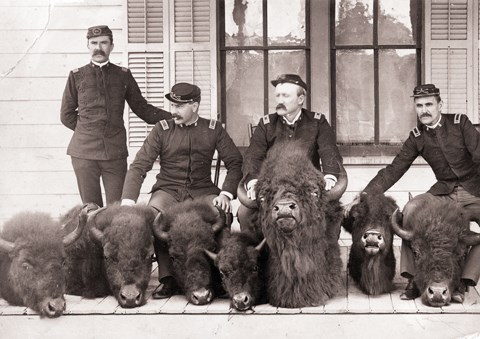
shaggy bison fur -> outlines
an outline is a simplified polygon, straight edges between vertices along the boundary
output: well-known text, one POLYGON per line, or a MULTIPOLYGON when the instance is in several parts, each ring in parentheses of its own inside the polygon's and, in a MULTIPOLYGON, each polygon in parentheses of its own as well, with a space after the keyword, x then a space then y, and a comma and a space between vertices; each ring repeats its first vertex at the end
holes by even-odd
POLYGON ((397 209, 392 216, 392 226, 395 233, 409 243, 415 256, 415 274, 413 278, 421 293, 422 302, 433 307, 441 307, 450 303, 452 294, 459 285, 465 256, 469 246, 476 245, 480 242, 479 234, 469 234, 469 221, 463 210, 453 202, 446 202, 432 199, 423 201, 415 208, 415 212, 404 224, 402 215, 397 209))
POLYGON ((360 202, 352 207, 348 215, 343 221, 343 226, 348 232, 352 234, 352 244, 350 250, 348 265, 349 274, 360 287, 363 292, 370 295, 376 295, 389 292, 393 289, 393 280, 395 273, 396 260, 393 250, 393 231, 391 225, 391 215, 398 207, 395 201, 391 197, 387 197, 383 194, 373 195, 362 193, 360 196, 360 202))
POLYGON ((195 200, 189 200, 176 204, 158 217, 155 226, 155 233, 156 237, 167 244, 169 253, 173 268, 173 275, 188 300, 195 305, 201 305, 211 302, 215 295, 224 294, 219 273, 205 253, 204 249, 215 252, 218 246, 216 234, 225 226, 225 213, 215 208, 211 201, 200 198, 195 200))
MULTIPOLYGON (((145 292, 148 286, 152 268, 153 244, 153 235, 152 228, 155 214, 150 207, 144 205, 122 206, 116 204, 93 212, 87 226, 88 230, 76 244, 67 250, 66 268, 67 272, 67 293, 92 298, 110 295, 114 295, 120 306, 125 308, 138 307, 145 303, 145 292)), ((71 216, 77 213, 78 207, 72 210, 63 218, 67 221, 71 220, 71 216)))
POLYGON ((265 241, 249 233, 242 232, 240 233, 227 233, 222 241, 222 244, 218 254, 206 251, 209 256, 213 259, 215 266, 219 269, 224 289, 228 294, 231 300, 231 305, 236 309, 240 311, 245 311, 258 304, 266 303, 266 267, 268 255, 268 250, 264 247, 265 241))
POLYGON ((326 193, 323 174, 314 167, 305 149, 298 142, 276 143, 268 152, 256 185, 257 200, 260 199, 259 221, 269 249, 267 274, 268 278, 267 287, 269 303, 275 306, 292 308, 322 305, 336 293, 341 283, 340 271, 342 266, 338 241, 343 211, 338 201, 346 186, 346 176, 344 172, 334 189, 326 193))
POLYGON ((65 307, 65 270, 64 266, 65 256, 65 249, 72 245, 80 236, 87 221, 87 208, 79 208, 72 217, 75 218, 77 227, 73 229, 66 236, 60 222, 54 221, 49 215, 39 212, 25 212, 17 214, 4 224, 0 237, 0 295, 10 304, 20 306, 26 306, 37 312, 42 316, 55 317, 62 315, 65 307))

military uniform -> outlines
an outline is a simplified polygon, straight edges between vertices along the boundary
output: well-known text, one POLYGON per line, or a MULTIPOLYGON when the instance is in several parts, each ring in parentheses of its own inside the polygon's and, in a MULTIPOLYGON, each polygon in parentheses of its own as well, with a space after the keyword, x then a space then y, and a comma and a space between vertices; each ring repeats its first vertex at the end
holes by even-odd
POLYGON ((227 169, 227 173, 221 190, 231 193, 235 197, 238 183, 241 177, 242 156, 229 136, 219 122, 199 117, 196 123, 188 126, 175 124, 173 120, 163 120, 156 124, 149 134, 130 167, 126 177, 122 198, 136 201, 140 193, 140 189, 147 172, 151 169, 156 159, 160 156, 160 171, 156 177, 157 181, 152 188, 152 192, 162 190, 175 197, 177 201, 182 201, 188 198, 193 198, 206 195, 216 195, 220 194, 220 189, 213 184, 211 177, 211 168, 213 156, 216 148, 227 169))
MULTIPOLYGON (((421 123, 410 132, 409 137, 404 143, 399 154, 395 157, 392 163, 380 171, 363 190, 370 194, 383 193, 399 180, 408 169, 416 158, 421 155, 430 166, 435 174, 437 181, 425 194, 420 194, 406 204, 404 211, 404 222, 407 223, 410 216, 414 214, 415 209, 420 200, 437 198, 456 202, 475 218, 480 219, 480 135, 466 116, 461 114, 442 114, 439 123, 435 129, 431 129, 421 123)), ((478 282, 480 275, 480 245, 471 249, 462 273, 462 278, 474 285, 478 282)), ((415 276, 414 257, 410 247, 402 242, 402 249, 400 270, 403 277, 415 276)))
POLYGON ((125 99, 134 113, 149 124, 153 124, 160 120, 171 117, 170 113, 155 107, 147 103, 130 71, 126 68, 109 63, 102 67, 91 63, 70 72, 63 96, 61 111, 61 120, 64 125, 74 131, 66 153, 71 156, 83 202, 94 202, 101 206, 103 205, 100 188, 99 177, 102 175, 108 202, 119 201, 126 170, 126 159, 128 155, 126 140, 126 131, 123 118, 125 103, 125 99))
POLYGON ((331 174, 338 178, 340 171, 340 166, 343 162, 342 158, 337 147, 334 134, 324 115, 319 113, 311 112, 303 109, 299 118, 293 125, 287 124, 283 118, 276 113, 270 114, 261 118, 250 141, 250 145, 244 155, 244 163, 243 167, 244 181, 247 182, 258 177, 259 172, 268 150, 272 147, 275 142, 283 140, 300 140, 308 147, 312 161, 315 167, 327 174, 331 174))

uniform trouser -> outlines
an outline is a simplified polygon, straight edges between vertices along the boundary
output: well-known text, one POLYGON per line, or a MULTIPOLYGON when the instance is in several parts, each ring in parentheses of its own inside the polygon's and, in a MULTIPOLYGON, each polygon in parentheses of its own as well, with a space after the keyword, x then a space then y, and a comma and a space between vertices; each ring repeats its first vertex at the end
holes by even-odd
POLYGON ((124 182, 127 170, 127 158, 112 160, 91 160, 71 157, 73 168, 75 173, 80 194, 83 204, 93 202, 102 208, 103 202, 100 180, 102 180, 105 192, 107 205, 117 201, 120 201, 124 182))
MULTIPOLYGON (((404 224, 407 224, 410 217, 415 214, 415 209, 422 200, 431 199, 447 200, 456 202, 458 206, 463 207, 471 216, 471 218, 480 218, 480 198, 472 195, 466 191, 461 186, 457 186, 451 194, 447 195, 435 196, 429 193, 420 194, 408 202, 405 206, 403 211, 403 215, 404 224)), ((466 259, 461 278, 469 285, 476 286, 480 276, 480 245, 471 247, 466 259)), ((415 275, 414 255, 407 241, 402 241, 401 251, 400 272, 403 277, 409 278, 415 275)))
MULTIPOLYGON (((166 192, 161 190, 156 190, 152 195, 149 201, 148 205, 152 207, 156 213, 160 212, 163 213, 170 207, 174 205, 179 202, 192 199, 192 197, 186 193, 181 195, 178 200, 172 195, 166 192)), ((154 248, 157 260, 158 266, 158 279, 160 280, 165 277, 172 276, 173 269, 172 264, 168 251, 168 246, 163 242, 155 238, 154 243, 154 248)), ((207 199, 211 198, 212 201, 217 195, 207 195, 206 198, 207 199)))

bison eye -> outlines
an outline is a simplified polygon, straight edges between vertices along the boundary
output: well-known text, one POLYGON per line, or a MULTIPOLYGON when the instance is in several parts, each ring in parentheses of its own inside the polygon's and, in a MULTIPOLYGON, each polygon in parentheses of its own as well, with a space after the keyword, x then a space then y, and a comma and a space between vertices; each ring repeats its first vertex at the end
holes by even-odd
POLYGON ((318 192, 315 191, 311 193, 312 196, 317 197, 319 196, 318 192))
POLYGON ((175 258, 173 256, 171 256, 169 257, 170 261, 173 261, 171 262, 175 261, 175 258))
POLYGON ((26 270, 30 270, 32 267, 32 265, 26 262, 22 263, 22 268, 26 270))
POLYGON ((253 271, 256 272, 258 271, 258 267, 256 264, 253 268, 253 271))
POLYGON ((224 272, 225 271, 220 270, 220 275, 222 279, 226 278, 226 276, 224 272))

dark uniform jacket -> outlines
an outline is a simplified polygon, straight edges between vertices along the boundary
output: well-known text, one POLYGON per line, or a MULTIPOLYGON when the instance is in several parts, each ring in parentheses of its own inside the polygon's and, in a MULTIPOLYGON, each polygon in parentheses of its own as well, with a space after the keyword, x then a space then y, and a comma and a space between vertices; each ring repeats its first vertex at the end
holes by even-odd
POLYGON ((126 158, 128 154, 126 142, 126 132, 123 117, 126 100, 133 112, 149 124, 154 124, 162 119, 167 119, 171 117, 170 113, 155 107, 147 103, 129 69, 109 63, 101 68, 91 63, 71 71, 64 91, 61 109, 61 120, 64 125, 75 131, 67 150, 67 154, 77 158, 96 160, 112 160, 126 158))
POLYGON ((173 195, 178 200, 184 200, 182 195, 186 192, 192 197, 196 197, 211 194, 220 194, 220 189, 213 184, 211 177, 211 167, 215 150, 217 150, 227 169, 227 174, 221 190, 229 192, 234 196, 241 177, 242 156, 233 142, 220 123, 214 120, 199 118, 197 122, 189 126, 175 125, 173 120, 163 120, 156 124, 146 139, 143 145, 137 154, 127 173, 122 195, 122 199, 130 199, 136 201, 140 193, 140 189, 147 172, 151 169, 156 159, 160 156, 160 171, 156 177, 157 180, 151 192, 161 189, 173 195))
POLYGON ((344 163, 337 147, 334 134, 324 115, 319 113, 312 112, 302 109, 301 116, 292 127, 286 123, 283 118, 276 113, 270 114, 261 118, 250 141, 250 145, 245 152, 243 169, 244 181, 247 182, 258 177, 259 171, 268 151, 276 141, 289 139, 303 141, 309 150, 313 165, 325 174, 330 174, 334 175, 338 178, 340 170, 340 164, 344 163))
POLYGON ((434 195, 441 195, 450 194, 456 185, 460 185, 472 195, 480 197, 480 135, 466 116, 461 114, 442 114, 439 126, 434 129, 429 129, 423 124, 415 128, 410 132, 409 137, 404 143, 400 152, 394 159, 392 163, 378 173, 367 186, 364 191, 371 193, 383 193, 399 180, 408 169, 417 156, 421 155, 431 167, 438 181, 427 191, 434 195))

